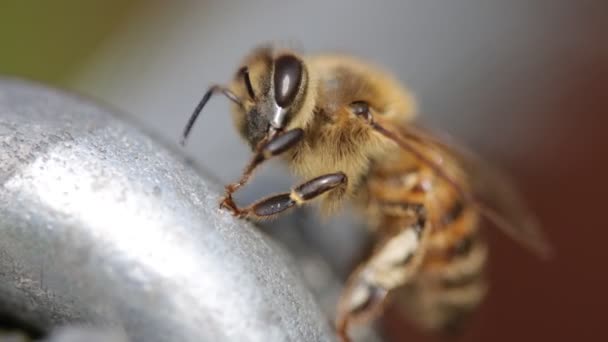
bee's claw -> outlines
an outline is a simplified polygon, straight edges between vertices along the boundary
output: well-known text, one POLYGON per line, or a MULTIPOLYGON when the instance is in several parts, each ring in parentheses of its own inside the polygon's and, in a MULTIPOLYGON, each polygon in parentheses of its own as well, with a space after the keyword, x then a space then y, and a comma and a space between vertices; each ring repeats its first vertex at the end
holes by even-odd
POLYGON ((223 198, 220 202, 219 208, 221 209, 225 209, 229 211, 230 211, 233 216, 239 216, 240 212, 240 211, 234 202, 231 196, 228 195, 223 198))

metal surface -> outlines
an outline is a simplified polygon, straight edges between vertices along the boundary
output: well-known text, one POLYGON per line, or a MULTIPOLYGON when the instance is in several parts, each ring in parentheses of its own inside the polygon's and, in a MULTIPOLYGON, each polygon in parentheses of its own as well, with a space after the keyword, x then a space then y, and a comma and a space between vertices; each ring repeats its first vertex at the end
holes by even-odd
POLYGON ((46 329, 69 323, 81 322, 112 326, 125 333, 133 341, 330 341, 334 339, 329 322, 315 303, 312 295, 294 273, 293 263, 285 253, 255 228, 216 209, 219 191, 190 167, 178 156, 105 110, 79 98, 19 81, 0 79, 0 310, 11 312, 46 329))
POLYGON ((64 327, 57 329, 47 338, 39 342, 129 342, 127 337, 123 334, 112 330, 78 326, 72 326, 68 327, 64 327))

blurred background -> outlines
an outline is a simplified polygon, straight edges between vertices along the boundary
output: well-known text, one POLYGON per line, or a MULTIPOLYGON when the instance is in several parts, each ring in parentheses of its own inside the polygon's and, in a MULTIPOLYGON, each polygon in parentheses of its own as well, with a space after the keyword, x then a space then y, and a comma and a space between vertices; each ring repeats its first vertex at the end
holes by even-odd
MULTIPOLYGON (((187 118, 209 84, 228 81, 242 57, 260 42, 279 41, 309 52, 340 51, 363 57, 385 66, 412 89, 420 104, 423 123, 448 132, 512 174, 545 228, 558 253, 552 261, 543 263, 499 233, 492 233, 491 294, 458 341, 607 340, 608 272, 608 226, 603 214, 608 192, 608 32, 608 1, 485 1, 481 0, 435 1, 266 1, 181 1, 57 0, 52 2, 4 0, 0 2, 0 73, 35 80, 81 93, 113 106, 170 145, 176 143, 187 118)), ((225 184, 237 178, 250 153, 233 130, 225 99, 213 100, 194 130, 186 154, 225 184)), ((298 228, 319 255, 326 257, 339 275, 345 276, 360 243, 346 213, 345 218, 330 222, 327 228, 313 219, 298 228)), ((265 168, 238 199, 246 202, 266 193, 287 189, 294 181, 279 165, 265 168)), ((381 324, 389 341, 431 341, 435 338, 421 334, 392 311, 381 324)), ((298 217, 281 220, 272 231, 281 235, 302 217, 314 217, 311 211, 301 211, 298 217)))

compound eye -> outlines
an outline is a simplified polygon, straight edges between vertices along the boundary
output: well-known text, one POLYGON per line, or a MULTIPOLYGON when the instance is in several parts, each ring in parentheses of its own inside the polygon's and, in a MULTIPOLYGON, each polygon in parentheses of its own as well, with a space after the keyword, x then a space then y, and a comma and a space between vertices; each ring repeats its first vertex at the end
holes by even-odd
POLYGON ((302 62, 294 56, 289 55, 285 55, 276 59, 274 71, 274 87, 275 101, 281 108, 285 108, 292 104, 298 92, 302 78, 303 69, 302 62))
POLYGON ((247 67, 242 67, 239 71, 239 73, 243 78, 248 94, 249 95, 251 99, 255 99, 255 96, 249 73, 249 71, 247 67))

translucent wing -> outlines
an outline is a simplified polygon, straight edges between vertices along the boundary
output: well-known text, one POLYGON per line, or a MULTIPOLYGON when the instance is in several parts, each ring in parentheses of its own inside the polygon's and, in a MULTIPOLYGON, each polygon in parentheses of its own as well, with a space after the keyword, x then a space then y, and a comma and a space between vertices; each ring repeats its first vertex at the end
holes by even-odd
POLYGON ((384 135, 397 141, 401 147, 407 149, 429 166, 442 178, 452 185, 461 195, 465 201, 470 201, 479 210, 480 214, 491 222, 513 239, 542 257, 549 257, 552 253, 551 247, 541 230, 537 219, 528 209, 513 183, 505 174, 466 149, 454 143, 452 139, 444 135, 434 134, 421 127, 412 125, 402 129, 396 134, 381 127, 377 130, 389 133, 384 135), (467 188, 464 187, 442 170, 441 166, 424 157, 420 151, 416 151, 416 145, 430 146, 450 155, 459 163, 459 167, 469 183, 467 188))

